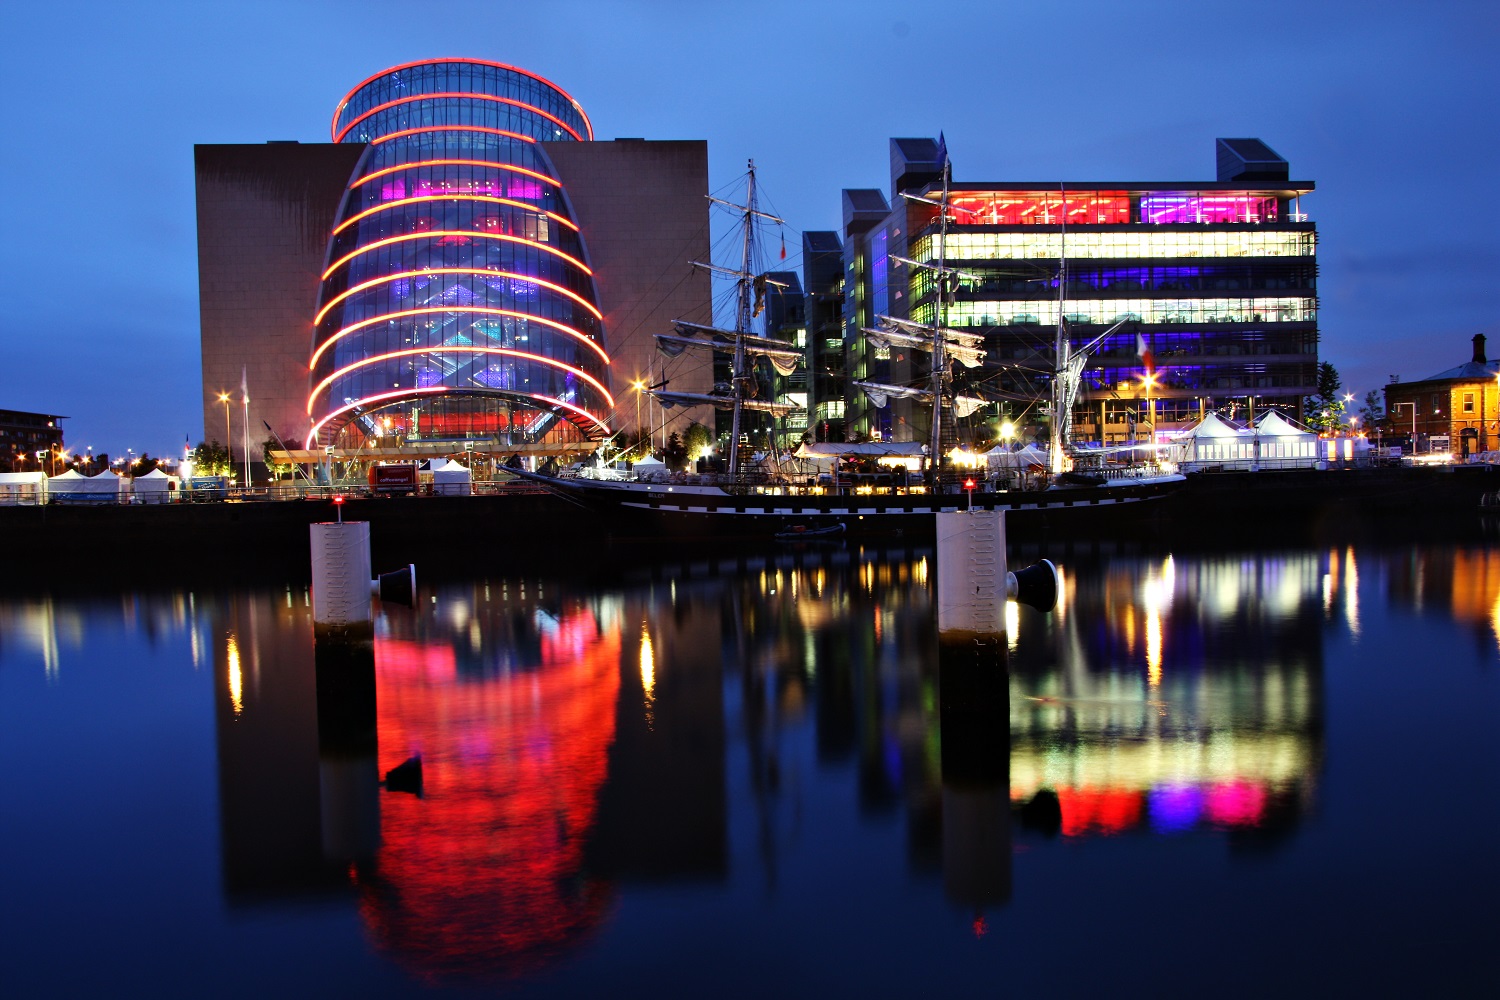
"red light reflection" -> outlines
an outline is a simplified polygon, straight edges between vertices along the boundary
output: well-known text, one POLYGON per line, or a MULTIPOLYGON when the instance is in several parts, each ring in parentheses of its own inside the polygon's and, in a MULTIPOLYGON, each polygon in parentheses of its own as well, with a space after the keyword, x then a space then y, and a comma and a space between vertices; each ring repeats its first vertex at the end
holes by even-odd
POLYGON ((582 853, 606 775, 606 753, 613 740, 620 657, 619 635, 602 635, 588 611, 572 610, 541 640, 541 665, 470 677, 460 672, 454 643, 467 644, 467 635, 428 642, 378 637, 375 644, 381 772, 391 769, 414 752, 423 755, 424 797, 386 793, 381 802, 382 845, 372 877, 362 879, 362 913, 376 945, 426 979, 451 979, 511 974, 535 967, 601 922, 610 898, 609 885, 582 876, 582 853))

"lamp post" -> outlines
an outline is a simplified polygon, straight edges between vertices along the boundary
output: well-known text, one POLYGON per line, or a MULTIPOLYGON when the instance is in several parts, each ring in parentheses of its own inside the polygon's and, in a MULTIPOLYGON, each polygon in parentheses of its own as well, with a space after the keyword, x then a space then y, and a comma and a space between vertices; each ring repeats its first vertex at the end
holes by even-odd
POLYGON ((637 424, 636 428, 637 442, 639 446, 641 426, 641 396, 646 384, 643 380, 635 379, 631 384, 636 393, 635 404, 636 402, 636 418, 637 424))
POLYGON ((221 391, 218 395, 218 401, 224 405, 226 428, 226 435, 224 445, 226 452, 226 465, 232 471, 232 439, 230 425, 230 393, 221 391))
POLYGON ((244 423, 243 428, 243 440, 245 473, 244 486, 248 489, 251 485, 249 434, 248 409, 248 388, 242 388, 242 396, 244 423))

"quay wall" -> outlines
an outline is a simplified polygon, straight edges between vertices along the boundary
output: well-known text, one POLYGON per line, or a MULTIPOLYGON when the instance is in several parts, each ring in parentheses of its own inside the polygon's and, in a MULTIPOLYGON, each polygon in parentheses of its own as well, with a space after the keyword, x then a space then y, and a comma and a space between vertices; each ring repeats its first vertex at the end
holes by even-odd
MULTIPOLYGON (((1081 544, 1135 545, 1153 550, 1220 549, 1350 542, 1401 543, 1431 540, 1487 542, 1500 533, 1500 515, 1480 515, 1480 496, 1500 488, 1500 471, 1484 467, 1194 473, 1176 496, 1098 518, 1074 517, 1011 533, 1011 543, 1045 554, 1081 544)), ((64 504, 0 507, 0 589, 15 591, 42 582, 98 581, 102 585, 147 580, 193 584, 263 580, 305 581, 310 577, 309 523, 336 519, 334 506, 325 499, 95 506, 64 504)), ((424 577, 522 574, 585 575, 607 563, 617 566, 659 559, 664 548, 685 556, 694 545, 716 552, 726 543, 613 538, 607 519, 547 493, 513 495, 349 498, 342 517, 371 523, 372 568, 379 573, 413 562, 424 577)), ((746 543, 765 550, 765 538, 746 543)))

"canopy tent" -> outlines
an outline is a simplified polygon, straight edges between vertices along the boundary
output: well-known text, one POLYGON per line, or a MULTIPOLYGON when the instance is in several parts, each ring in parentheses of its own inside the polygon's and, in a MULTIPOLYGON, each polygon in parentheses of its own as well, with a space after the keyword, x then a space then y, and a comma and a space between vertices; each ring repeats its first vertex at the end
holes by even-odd
POLYGON ((910 470, 916 468, 926 453, 926 447, 919 442, 864 442, 858 443, 817 442, 801 444, 793 454, 807 468, 815 469, 819 472, 829 472, 839 460, 864 459, 874 459, 878 464, 900 466, 910 470))
POLYGON ((84 485, 89 479, 74 469, 69 469, 60 474, 52 477, 48 480, 48 491, 49 497, 55 500, 65 500, 85 488, 84 485))
POLYGON ((132 491, 141 503, 165 503, 169 501, 170 477, 160 469, 154 469, 152 472, 132 478, 130 485, 132 491))
POLYGON ((440 465, 435 461, 430 463, 434 493, 440 495, 470 495, 472 491, 472 475, 471 470, 457 461, 450 459, 440 465))
POLYGON ((1261 467, 1285 468, 1290 467, 1311 467, 1319 461, 1319 436, 1311 430, 1296 424, 1275 411, 1266 411, 1255 424, 1255 433, 1258 439, 1258 455, 1261 467))
POLYGON ((987 469, 992 474, 1001 470, 1017 469, 1021 470, 1036 469, 1045 469, 1049 467, 1048 453, 1034 444, 1028 443, 1024 448, 1013 451, 1001 445, 984 453, 987 469))
POLYGON ((0 504, 24 504, 29 505, 45 503, 47 498, 48 477, 42 471, 14 473, 0 473, 0 504))
POLYGON ((652 482, 665 481, 671 473, 666 464, 652 456, 647 456, 633 462, 631 468, 636 479, 652 482))
POLYGON ((1209 468, 1240 471, 1273 468, 1315 467, 1320 460, 1317 434, 1293 423, 1274 411, 1267 411, 1254 426, 1242 427, 1210 413, 1200 422, 1176 437, 1168 449, 1168 455, 1185 472, 1201 471, 1209 468))

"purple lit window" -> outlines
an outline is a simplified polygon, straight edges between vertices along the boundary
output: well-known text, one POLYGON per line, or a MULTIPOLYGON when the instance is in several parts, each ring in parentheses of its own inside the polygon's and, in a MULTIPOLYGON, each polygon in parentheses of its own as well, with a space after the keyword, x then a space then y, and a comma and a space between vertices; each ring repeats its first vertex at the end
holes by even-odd
POLYGON ((494 389, 512 389, 515 383, 514 367, 510 365, 492 365, 477 372, 473 376, 476 382, 494 389))
POLYGON ((1141 198, 1141 221, 1147 224, 1212 223, 1257 223, 1276 220, 1277 216, 1277 202, 1274 198, 1239 195, 1213 196, 1183 195, 1146 195, 1141 198))
POLYGON ((446 304, 454 304, 467 305, 472 304, 475 298, 474 292, 467 287, 459 284, 454 284, 445 289, 440 298, 446 304))

